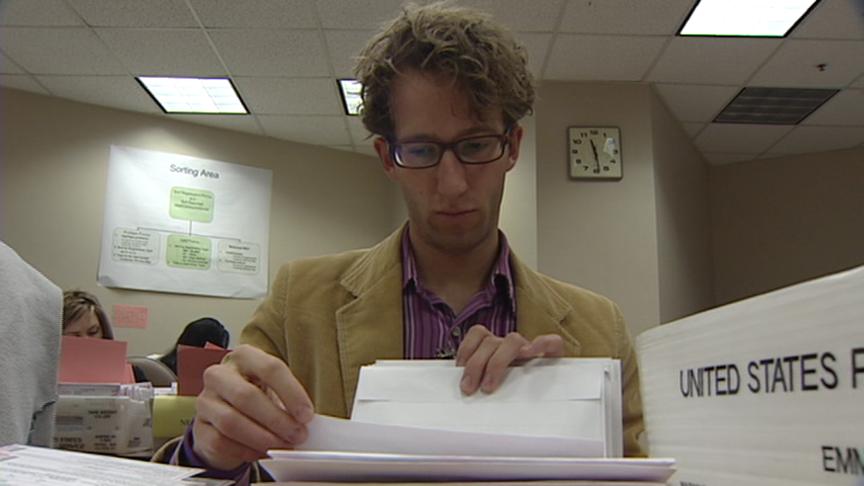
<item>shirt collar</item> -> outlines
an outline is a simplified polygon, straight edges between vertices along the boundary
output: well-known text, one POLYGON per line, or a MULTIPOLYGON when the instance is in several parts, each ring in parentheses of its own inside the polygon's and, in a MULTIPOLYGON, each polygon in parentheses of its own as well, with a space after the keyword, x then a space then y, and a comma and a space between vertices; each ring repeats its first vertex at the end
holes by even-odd
MULTIPOLYGON (((508 299, 511 305, 514 306, 514 298, 515 293, 512 269, 510 263, 510 248, 506 237, 499 229, 499 254, 493 265, 493 269, 490 273, 488 286, 494 288, 500 294, 504 294, 508 299)), ((412 246, 410 242, 409 233, 410 228, 407 226, 402 236, 403 292, 421 287, 421 284, 412 246)))

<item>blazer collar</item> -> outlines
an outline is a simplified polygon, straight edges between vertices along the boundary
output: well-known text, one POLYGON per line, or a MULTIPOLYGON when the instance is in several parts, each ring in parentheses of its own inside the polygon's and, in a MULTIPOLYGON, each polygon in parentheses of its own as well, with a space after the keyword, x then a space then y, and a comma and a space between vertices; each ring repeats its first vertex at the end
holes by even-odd
POLYGON ((379 359, 401 359, 403 355, 403 338, 401 241, 404 225, 388 237, 359 258, 346 270, 340 284, 355 298, 336 311, 337 336, 345 402, 350 416, 361 366, 370 364, 379 359))
POLYGON ((517 331, 529 340, 544 334, 558 334, 564 339, 566 356, 575 357, 581 355, 581 344, 571 332, 563 324, 572 310, 571 305, 549 286, 544 277, 524 264, 511 251, 511 267, 514 274, 516 293, 517 323, 517 331))

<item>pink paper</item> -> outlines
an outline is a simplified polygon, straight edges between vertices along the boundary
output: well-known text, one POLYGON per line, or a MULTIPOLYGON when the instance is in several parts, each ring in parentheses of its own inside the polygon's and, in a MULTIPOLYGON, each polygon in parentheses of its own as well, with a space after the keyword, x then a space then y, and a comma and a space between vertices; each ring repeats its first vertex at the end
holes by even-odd
POLYGON ((125 384, 132 384, 136 383, 133 369, 132 364, 127 362, 125 366, 124 375, 122 383, 125 384))
POLYGON ((224 349, 222 347, 212 343, 208 341, 208 342, 205 343, 204 348, 207 349, 224 349))
POLYGON ((123 383, 127 365, 126 361, 127 343, 123 341, 67 336, 62 336, 58 381, 62 383, 123 383))
POLYGON ((180 345, 178 348, 177 358, 178 376, 178 395, 185 396, 197 396, 203 388, 203 374, 206 368, 212 365, 220 363, 222 359, 229 351, 225 349, 202 348, 190 346, 180 345))
POLYGON ((115 304, 113 307, 113 318, 112 322, 115 327, 136 328, 143 329, 147 327, 148 323, 148 319, 149 309, 144 306, 137 306, 122 304, 115 304))

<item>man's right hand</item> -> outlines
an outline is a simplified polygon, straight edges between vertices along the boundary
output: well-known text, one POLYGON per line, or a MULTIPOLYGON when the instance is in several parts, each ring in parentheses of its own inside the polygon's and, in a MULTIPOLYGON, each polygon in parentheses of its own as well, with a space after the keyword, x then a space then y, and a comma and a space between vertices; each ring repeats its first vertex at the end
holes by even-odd
POLYGON ((224 363, 207 368, 204 374, 204 387, 196 401, 196 416, 193 427, 194 453, 214 469, 231 470, 245 463, 265 457, 268 449, 291 448, 307 439, 306 424, 313 418, 314 408, 304 388, 283 361, 255 347, 243 345, 231 353, 231 359, 224 363))

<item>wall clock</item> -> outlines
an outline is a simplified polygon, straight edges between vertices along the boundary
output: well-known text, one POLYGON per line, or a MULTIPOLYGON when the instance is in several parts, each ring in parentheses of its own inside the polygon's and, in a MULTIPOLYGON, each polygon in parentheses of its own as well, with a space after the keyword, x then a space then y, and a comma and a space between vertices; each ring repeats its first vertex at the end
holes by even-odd
POLYGON ((623 177, 622 166, 623 161, 621 144, 620 129, 616 127, 568 127, 568 172, 571 179, 619 180, 623 177))

